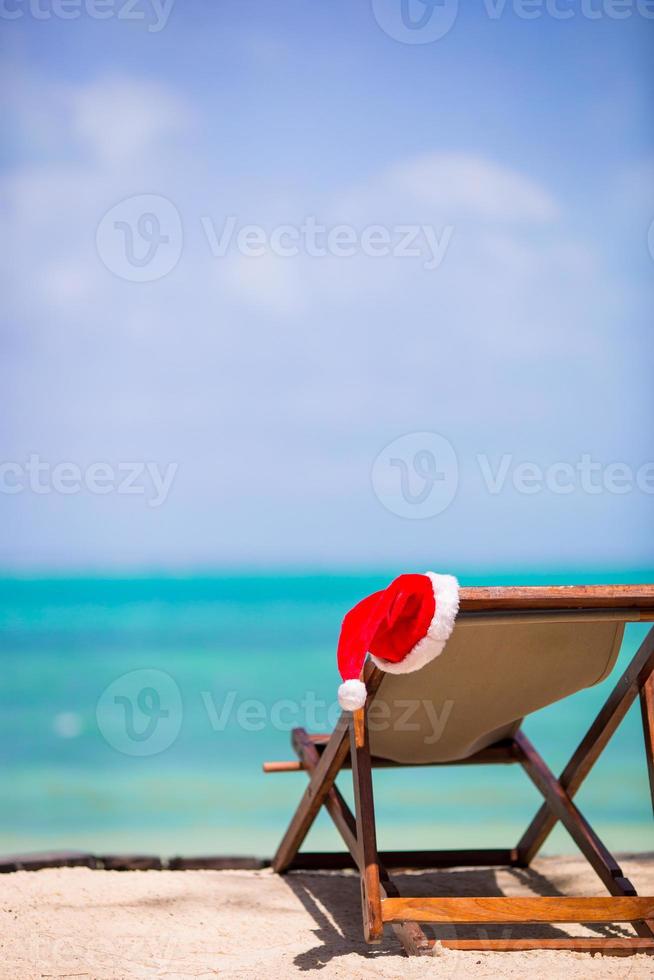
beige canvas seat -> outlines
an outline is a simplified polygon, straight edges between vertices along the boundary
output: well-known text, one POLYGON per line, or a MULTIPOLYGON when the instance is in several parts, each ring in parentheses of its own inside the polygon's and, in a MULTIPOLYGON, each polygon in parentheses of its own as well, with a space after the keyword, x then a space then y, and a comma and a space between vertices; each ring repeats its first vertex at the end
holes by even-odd
POLYGON ((502 615, 460 620, 441 655, 415 673, 384 675, 377 692, 369 723, 371 755, 404 764, 453 762, 464 759, 502 739, 513 736, 526 715, 605 679, 614 667, 623 638, 625 620, 589 613, 543 617, 538 615, 519 617, 502 615))
POLYGON ((572 799, 634 700, 640 696, 645 744, 645 759, 654 804, 654 628, 649 633, 557 780, 520 728, 524 716, 606 679, 616 664, 627 621, 654 620, 654 586, 635 586, 463 589, 457 624, 442 654, 414 673, 386 674, 368 660, 362 673, 368 696, 363 709, 343 713, 331 735, 313 735, 296 728, 291 739, 299 762, 264 764, 266 772, 305 769, 311 780, 273 860, 273 868, 281 873, 292 869, 355 866, 361 874, 364 935, 369 942, 379 941, 387 924, 392 926, 408 954, 428 954, 433 944, 418 923, 631 922, 634 938, 495 940, 447 940, 449 947, 489 949, 559 948, 606 952, 654 952, 654 898, 640 897, 572 799), (507 848, 381 853, 377 851, 372 779, 373 767, 464 764, 519 763, 545 798, 542 806, 516 846, 507 848), (413 898, 400 896, 386 869, 489 865, 529 866, 558 820, 562 823, 609 891, 609 898, 413 898), (324 804, 346 844, 348 854, 298 853, 309 828, 324 804), (334 780, 343 768, 353 769, 355 808, 353 815, 334 780))

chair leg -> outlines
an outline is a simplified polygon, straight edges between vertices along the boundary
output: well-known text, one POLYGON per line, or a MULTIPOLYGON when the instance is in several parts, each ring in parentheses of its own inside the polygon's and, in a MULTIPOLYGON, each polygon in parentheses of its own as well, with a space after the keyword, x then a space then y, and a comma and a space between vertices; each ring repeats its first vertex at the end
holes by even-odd
MULTIPOLYGON (((311 773, 310 781, 272 861, 272 869, 278 873, 284 873, 294 859, 317 815, 321 807, 327 799, 339 772, 348 756, 350 749, 348 737, 351 717, 350 712, 342 712, 315 768, 311 773)), ((368 704, 372 700, 385 674, 369 661, 365 664, 363 677, 368 693, 368 704)))
MULTIPOLYGON (((345 843, 356 868, 359 854, 358 850, 356 826, 356 821, 335 782, 328 793, 323 804, 333 821, 345 843)), ((309 735, 304 728, 295 728, 292 733, 292 743, 298 755, 311 775, 320 762, 320 755, 309 735)), ((291 865, 291 870, 296 870, 298 862, 296 857, 291 865)))
POLYGON ((516 739, 522 754, 522 766, 544 797, 548 806, 556 818, 561 821, 572 838, 610 892, 615 895, 637 895, 633 885, 625 876, 620 866, 566 792, 528 738, 521 732, 517 732, 516 739))
POLYGON ((368 740, 368 729, 365 709, 361 709, 353 713, 350 725, 350 750, 353 778, 357 840, 361 878, 363 925, 365 941, 369 943, 379 943, 383 935, 383 925, 381 913, 380 871, 377 851, 371 764, 368 740))
MULTIPOLYGON (((609 696, 562 773, 558 781, 569 797, 573 798, 636 698, 654 672, 654 627, 649 632, 626 670, 609 696)), ((556 824, 558 819, 548 805, 544 804, 534 818, 518 843, 518 850, 522 864, 529 865, 540 849, 556 824)))
POLYGON ((640 692, 640 698, 644 737, 652 804, 654 811, 654 674, 650 674, 640 692))
MULTIPOLYGON (((361 851, 358 845, 356 819, 337 787, 333 785, 325 800, 324 805, 343 839, 356 867, 360 867, 361 851)), ((433 943, 416 922, 405 921, 401 923, 393 923, 392 928, 408 956, 430 955, 433 943)), ((297 752, 309 772, 313 772, 318 764, 320 756, 311 738, 303 728, 293 729, 292 742, 297 752)), ((379 858, 380 897, 399 897, 399 892, 379 858)), ((339 855, 330 853, 310 856, 320 858, 315 866, 309 861, 307 866, 323 869, 331 866, 342 867, 344 863, 338 861, 339 855), (329 859, 338 859, 334 865, 329 859)), ((305 867, 301 858, 293 860, 292 869, 305 867)))
POLYGON ((348 735, 348 716, 342 715, 315 769, 311 775, 310 781, 272 861, 272 869, 278 873, 283 873, 288 867, 297 853, 324 802, 332 788, 337 775, 349 750, 348 735))

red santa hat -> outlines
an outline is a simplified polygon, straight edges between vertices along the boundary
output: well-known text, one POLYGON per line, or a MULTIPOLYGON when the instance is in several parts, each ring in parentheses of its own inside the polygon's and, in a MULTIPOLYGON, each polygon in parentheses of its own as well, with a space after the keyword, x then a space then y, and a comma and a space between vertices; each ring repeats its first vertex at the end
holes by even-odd
POLYGON ((342 624, 337 653, 339 671, 343 680, 337 693, 341 709, 352 711, 362 707, 366 699, 366 689, 360 677, 367 653, 379 668, 389 673, 407 673, 420 669, 441 653, 452 632, 459 605, 459 587, 456 577, 428 572, 424 574, 405 574, 398 577, 385 589, 363 599, 346 614, 342 624))

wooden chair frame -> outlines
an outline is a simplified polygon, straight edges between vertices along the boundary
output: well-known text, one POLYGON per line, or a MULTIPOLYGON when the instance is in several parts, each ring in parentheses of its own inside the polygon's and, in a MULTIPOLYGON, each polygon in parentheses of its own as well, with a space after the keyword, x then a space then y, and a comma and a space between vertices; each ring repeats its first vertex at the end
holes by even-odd
MULTIPOLYGON (((360 872, 364 937, 368 943, 380 943, 386 923, 391 925, 408 955, 430 955, 434 944, 418 923, 478 924, 497 923, 631 922, 636 934, 633 938, 490 939, 447 939, 442 946, 468 950, 561 949, 622 955, 654 951, 654 897, 641 897, 572 799, 636 698, 640 697, 649 783, 654 807, 654 632, 652 628, 589 728, 558 780, 523 732, 452 764, 520 763, 545 800, 515 848, 481 849, 387 852, 377 851, 372 768, 402 765, 370 756, 367 713, 385 674, 368 660, 362 673, 369 693, 365 707, 353 713, 343 711, 331 735, 310 735, 302 728, 294 729, 291 740, 299 761, 265 763, 264 772, 306 770, 309 783, 271 864, 275 871, 354 867, 360 872), (402 897, 389 875, 387 868, 430 868, 486 866, 528 867, 559 820, 609 891, 609 897, 466 897, 422 898, 402 897), (347 853, 297 853, 322 806, 326 808, 346 845, 347 853), (352 768, 355 812, 351 811, 335 783, 336 775, 344 768, 352 768)), ((460 616, 495 613, 504 614, 602 610, 628 620, 654 621, 654 586, 605 586, 595 587, 461 589, 460 616)))

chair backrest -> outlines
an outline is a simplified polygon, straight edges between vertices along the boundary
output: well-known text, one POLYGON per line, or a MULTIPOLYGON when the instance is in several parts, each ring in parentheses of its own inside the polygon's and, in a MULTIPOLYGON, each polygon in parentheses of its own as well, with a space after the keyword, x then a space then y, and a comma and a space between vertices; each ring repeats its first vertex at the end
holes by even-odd
MULTIPOLYGON (((618 602, 618 608, 609 608, 615 601, 615 590, 588 609, 570 608, 556 609, 534 600, 535 590, 511 590, 531 594, 531 600, 511 602, 498 594, 509 590, 462 590, 462 612, 443 653, 416 673, 384 675, 369 711, 370 748, 373 755, 402 763, 450 762, 465 759, 497 741, 514 734, 525 715, 603 680, 613 670, 622 642, 625 622, 642 619, 640 610, 618 602)), ((654 589, 647 599, 654 603, 654 589)))

